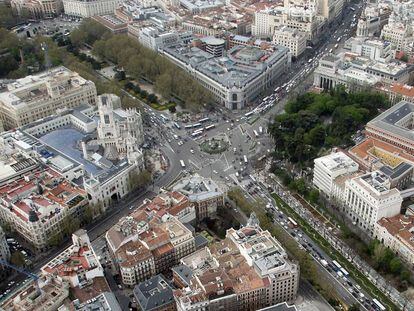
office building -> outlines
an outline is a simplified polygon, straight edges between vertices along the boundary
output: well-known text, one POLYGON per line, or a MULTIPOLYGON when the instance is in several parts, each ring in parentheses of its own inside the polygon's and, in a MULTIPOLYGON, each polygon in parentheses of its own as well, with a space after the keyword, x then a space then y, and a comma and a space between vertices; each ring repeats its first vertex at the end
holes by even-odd
POLYGON ((63 7, 62 0, 10 0, 10 5, 12 9, 17 15, 22 16, 22 15, 27 17, 27 14, 30 19, 35 19, 35 20, 47 18, 53 18, 61 14, 63 7))
POLYGON ((273 43, 283 46, 289 49, 292 55, 296 57, 300 56, 306 49, 306 45, 307 37, 305 33, 301 32, 296 29, 284 26, 275 29, 273 37, 273 43))
POLYGON ((374 233, 374 227, 378 220, 384 217, 392 217, 399 214, 401 209, 402 198, 399 191, 395 188, 390 188, 390 182, 386 175, 378 170, 374 172, 369 173, 350 179, 345 182, 345 186, 344 201, 342 205, 342 210, 348 218, 352 220, 353 224, 359 227, 371 237, 374 233))
POLYGON ((122 2, 119 0, 92 0, 88 1, 82 0, 62 0, 65 14, 70 16, 86 18, 92 17, 98 15, 112 14, 115 10, 122 2))
POLYGON ((27 76, 6 85, 6 90, 0 93, 0 115, 3 125, 6 130, 16 128, 55 114, 59 109, 68 108, 73 108, 82 104, 94 105, 96 102, 96 88, 92 81, 86 80, 77 74, 64 67, 57 67, 50 70, 34 75, 27 76))
MULTIPOLYGON (((143 131, 141 114, 134 109, 120 109, 120 99, 114 95, 104 94, 98 98, 98 107, 83 105, 74 108, 60 111, 55 115, 32 123, 22 127, 17 130, 4 133, 3 138, 5 145, 9 148, 43 163, 69 181, 80 182, 87 193, 89 202, 103 210, 129 193, 134 186, 133 181, 144 169, 143 153, 139 148, 143 142, 143 131)), ((11 175, 23 175, 22 171, 28 171, 31 164, 30 160, 21 167, 8 165, 7 172, 11 175)))
POLYGON ((225 193, 220 188, 212 179, 203 177, 197 174, 182 178, 171 187, 175 191, 180 192, 186 196, 191 204, 195 207, 197 222, 216 213, 217 209, 224 206, 224 201, 225 193))
POLYGON ((375 224, 374 233, 374 237, 395 253, 412 268, 414 268, 414 215, 402 215, 400 214, 393 217, 382 218, 375 224))
POLYGON ((383 141, 402 149, 411 155, 414 155, 414 142, 412 134, 412 125, 414 118, 414 104, 410 102, 402 101, 396 104, 366 124, 366 130, 367 136, 383 141))
POLYGON ((173 291, 178 311, 191 310, 198 310, 202 308, 206 310, 255 310, 286 301, 291 303, 295 300, 299 281, 299 266, 288 259, 285 251, 269 232, 263 231, 256 225, 249 224, 239 230, 229 229, 224 240, 217 242, 186 257, 181 260, 181 265, 173 269, 173 281, 180 289, 173 291))
POLYGON ((381 40, 368 38, 351 38, 350 41, 351 48, 351 52, 359 55, 360 56, 366 57, 371 60, 376 61, 383 63, 388 63, 395 58, 395 50, 391 46, 390 42, 385 42, 381 40))
POLYGON ((274 46, 265 50, 252 46, 235 46, 226 52, 225 56, 217 58, 199 48, 188 45, 180 44, 164 47, 161 53, 177 65, 188 72, 205 88, 210 91, 216 101, 231 110, 242 109, 259 98, 260 94, 276 83, 277 79, 287 72, 291 64, 291 56, 289 50, 281 46, 274 46))
POLYGON ((186 31, 181 32, 175 31, 160 31, 158 28, 151 26, 147 27, 143 27, 139 29, 138 40, 141 44, 155 51, 157 51, 165 46, 173 44, 180 43, 188 44, 193 38, 192 32, 186 31))
POLYGON ((357 163, 344 153, 342 152, 334 152, 328 155, 314 159, 314 169, 313 182, 314 186, 318 189, 328 197, 331 197, 333 184, 334 180, 339 176, 351 174, 357 172, 359 167, 357 163))

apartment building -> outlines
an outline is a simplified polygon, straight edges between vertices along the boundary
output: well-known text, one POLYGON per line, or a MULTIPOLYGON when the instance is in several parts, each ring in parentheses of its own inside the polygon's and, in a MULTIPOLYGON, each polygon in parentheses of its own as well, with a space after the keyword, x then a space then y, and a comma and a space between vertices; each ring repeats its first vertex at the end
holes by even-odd
POLYGON ((195 241, 191 231, 179 221, 176 217, 166 214, 161 217, 156 216, 154 212, 148 212, 144 210, 137 210, 128 216, 123 218, 113 227, 106 234, 106 238, 113 261, 119 270, 123 283, 128 286, 133 286, 157 274, 164 273, 169 273, 171 268, 182 258, 195 251, 195 241))
POLYGON ((181 311, 186 310, 256 310, 282 302, 293 302, 296 298, 299 279, 299 266, 288 259, 286 253, 279 243, 273 238, 269 232, 261 230, 259 226, 249 225, 238 230, 229 229, 224 240, 213 244, 186 257, 181 260, 181 265, 173 269, 173 282, 180 288, 174 291, 174 297, 176 302, 177 310, 181 311))
POLYGON ((399 51, 403 51, 406 44, 407 40, 411 40, 412 41, 414 37, 412 29, 412 26, 408 23, 403 22, 394 20, 391 19, 388 24, 384 26, 381 32, 381 39, 388 41, 399 51))
POLYGON ((98 15, 112 14, 115 10, 120 5, 122 1, 118 0, 94 0, 90 1, 82 0, 62 0, 65 14, 71 16, 86 18, 92 17, 98 15))
POLYGON ((148 212, 154 212, 157 216, 161 217, 166 214, 169 214, 176 217, 182 223, 194 223, 196 220, 196 210, 194 205, 187 196, 177 191, 162 191, 159 195, 152 199, 153 200, 146 199, 143 203, 139 208, 148 212))
POLYGON ((95 86, 93 82, 85 79, 66 68, 61 66, 39 74, 24 77, 6 85, 6 90, 0 93, 0 118, 6 130, 16 128, 55 114, 59 109, 68 108, 73 108, 82 104, 95 105, 97 95, 95 86))
POLYGON ((359 167, 357 163, 344 153, 342 152, 334 152, 330 154, 322 157, 314 159, 314 164, 313 185, 323 193, 329 198, 332 194, 334 180, 338 177, 344 175, 348 175, 357 172, 359 167))
POLYGON ((15 291, 0 303, 0 309, 7 311, 36 311, 40 310, 45 311, 55 311, 62 306, 64 302, 69 296, 69 285, 64 281, 59 280, 57 277, 48 276, 44 276, 36 280, 31 280, 24 283, 15 291))
POLYGON ((374 237, 394 252, 413 269, 414 267, 414 215, 402 215, 400 214, 395 216, 386 218, 382 218, 375 224, 374 233, 374 237))
POLYGON ((376 61, 383 63, 388 63, 395 58, 395 49, 393 49, 390 43, 385 41, 375 39, 367 38, 351 38, 349 43, 351 47, 351 52, 359 55, 360 56, 366 57, 371 60, 376 61))
POLYGON ((291 55, 287 48, 280 46, 274 46, 264 50, 254 46, 235 46, 226 52, 226 56, 217 58, 213 55, 198 48, 189 45, 177 44, 172 46, 164 47, 161 53, 177 65, 188 72, 205 88, 210 91, 216 101, 231 110, 242 109, 247 105, 256 101, 259 97, 261 93, 270 87, 290 68, 291 62, 291 55))
POLYGON ((197 174, 182 178, 172 186, 172 189, 185 195, 188 199, 190 203, 194 205, 196 214, 197 222, 216 213, 218 207, 224 207, 224 199, 226 194, 220 188, 212 179, 203 177, 197 174))
POLYGON ((52 275, 68 283, 71 288, 76 287, 83 288, 91 284, 95 278, 104 277, 104 271, 94 250, 93 249, 86 231, 81 228, 72 234, 72 245, 56 256, 41 268, 41 275, 52 275))
MULTIPOLYGON (((6 235, 1 226, 0 227, 0 260, 6 261, 8 262, 10 258, 10 250, 7 242, 6 235)), ((6 267, 3 265, 1 265, 0 268, 0 281, 4 280, 3 279, 7 274, 7 267, 6 267)))
POLYGON ((342 210, 353 223, 355 225, 359 227, 369 235, 373 237, 375 225, 377 221, 384 217, 392 217, 399 214, 401 209, 402 198, 399 191, 395 188, 390 188, 390 184, 389 180, 385 174, 379 171, 369 173, 350 179, 345 182, 345 186, 344 201, 342 205, 342 210))
POLYGON ((414 103, 414 87, 410 85, 404 84, 396 83, 389 85, 385 85, 381 83, 378 83, 375 88, 378 92, 382 93, 387 96, 391 104, 392 105, 393 105, 401 101, 404 101, 414 103))
POLYGON ((301 32, 296 29, 284 26, 275 29, 273 37, 273 43, 283 46, 289 49, 292 55, 296 57, 300 56, 306 49, 306 45, 307 37, 305 33, 301 32))
POLYGON ((414 104, 406 101, 401 101, 396 104, 366 124, 366 130, 367 136, 383 141, 404 150, 410 155, 414 155, 414 142, 412 138, 412 131, 411 129, 414 118, 414 104))
MULTIPOLYGON (((67 181, 58 173, 50 168, 43 168, 39 165, 36 169, 21 177, 10 179, 5 184, 0 187, 0 223, 7 224, 27 242, 39 251, 47 250, 50 238, 63 233, 65 220, 69 217, 77 219, 81 219, 85 208, 88 203, 86 192, 79 187, 67 181)), ((24 159, 20 161, 17 155, 16 160, 11 166, 23 166, 27 164, 24 159)), ((8 167, 2 165, 2 171, 7 173, 8 167)))
POLYGON ((175 311, 176 309, 175 303, 173 295, 173 289, 171 285, 165 278, 163 275, 157 275, 147 280, 140 283, 134 287, 133 293, 136 300, 139 306, 141 311, 175 311))

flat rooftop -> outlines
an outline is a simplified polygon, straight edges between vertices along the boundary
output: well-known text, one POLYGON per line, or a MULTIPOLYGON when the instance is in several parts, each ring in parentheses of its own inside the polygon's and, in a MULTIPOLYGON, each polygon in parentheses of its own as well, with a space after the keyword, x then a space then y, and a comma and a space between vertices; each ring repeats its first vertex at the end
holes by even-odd
POLYGON ((367 130, 370 131, 370 128, 375 128, 382 132, 387 132, 393 135, 398 136, 407 140, 411 143, 414 141, 414 103, 409 102, 405 101, 401 101, 390 108, 386 111, 382 113, 367 124, 367 130))
POLYGON ((283 55, 287 53, 288 49, 284 47, 278 46, 265 50, 252 46, 235 46, 227 52, 226 56, 216 58, 198 48, 183 44, 176 44, 163 48, 164 52, 192 67, 222 85, 229 87, 237 86, 243 87, 266 71, 270 67, 276 64, 283 55))

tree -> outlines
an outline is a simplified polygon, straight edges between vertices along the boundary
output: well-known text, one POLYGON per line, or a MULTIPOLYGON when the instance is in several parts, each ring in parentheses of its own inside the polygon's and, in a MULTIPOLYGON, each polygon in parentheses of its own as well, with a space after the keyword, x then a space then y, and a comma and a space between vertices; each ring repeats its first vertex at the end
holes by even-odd
POLYGON ((143 170, 142 172, 138 173, 137 173, 134 171, 130 173, 130 177, 129 181, 130 189, 137 189, 142 188, 148 185, 151 181, 152 177, 151 173, 147 170, 143 170))
POLYGON ((50 247, 55 247, 60 245, 63 239, 63 237, 61 233, 59 232, 50 236, 48 240, 47 245, 50 247))
POLYGON ((14 265, 20 267, 26 266, 25 265, 25 258, 23 254, 19 251, 18 251, 11 253, 10 262, 14 265))
POLYGON ((310 203, 315 204, 318 202, 319 198, 319 191, 316 189, 312 189, 309 193, 309 199, 310 203))
POLYGON ((69 236, 74 232, 80 228, 80 221, 72 215, 68 215, 63 221, 61 227, 62 225, 62 232, 64 236, 69 236))
POLYGON ((359 305, 358 304, 355 304, 351 305, 348 309, 348 311, 359 311, 360 309, 359 305))
POLYGON ((397 257, 395 257, 390 261, 389 266, 389 268, 390 272, 396 275, 397 275, 401 272, 402 266, 401 260, 397 257))
POLYGON ((124 71, 117 71, 114 76, 115 80, 119 81, 124 80, 125 80, 126 76, 124 71))

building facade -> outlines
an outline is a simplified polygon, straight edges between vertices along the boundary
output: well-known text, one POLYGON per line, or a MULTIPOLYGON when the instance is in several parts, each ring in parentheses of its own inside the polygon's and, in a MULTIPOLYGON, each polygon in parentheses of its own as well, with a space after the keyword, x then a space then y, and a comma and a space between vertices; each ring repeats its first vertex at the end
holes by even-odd
POLYGON ((181 260, 181 265, 173 269, 173 282, 180 288, 174 291, 174 297, 176 302, 177 310, 181 311, 188 310, 256 310, 285 301, 292 303, 296 298, 299 279, 299 269, 298 265, 288 260, 286 254, 277 241, 267 231, 263 231, 257 226, 249 224, 239 230, 229 229, 225 239, 210 246, 199 250, 181 260))
POLYGON ((82 0, 63 0, 63 5, 65 14, 70 16, 81 17, 85 18, 92 17, 96 15, 101 15, 110 14, 114 13, 115 9, 121 4, 121 0, 94 0, 90 1, 82 0))
POLYGON ((156 215, 153 211, 137 210, 129 216, 123 218, 113 227, 106 234, 106 238, 109 248, 110 253, 118 269, 124 284, 131 287, 157 274, 163 273, 168 274, 171 268, 182 258, 195 251, 195 240, 190 230, 175 217, 165 213, 162 217, 156 215))
POLYGON ((281 27, 275 29, 273 37, 273 41, 275 44, 283 46, 289 49, 292 55, 293 56, 298 57, 305 51, 306 47, 307 37, 305 33, 301 32, 296 29, 287 27, 281 27))
POLYGON ((414 265, 414 215, 397 215, 393 217, 382 218, 375 224, 374 237, 394 252, 413 269, 414 265))
POLYGON ((187 45, 176 45, 163 48, 161 53, 190 74, 205 88, 210 91, 216 101, 231 110, 242 109, 249 104, 257 100, 262 91, 266 90, 270 87, 290 68, 291 62, 291 54, 287 48, 280 46, 275 46, 269 49, 263 50, 254 46, 235 46, 227 52, 225 57, 216 58, 211 54, 204 51, 198 48, 187 45))
POLYGON ((380 218, 387 217, 392 217, 399 214, 401 209, 402 198, 399 191, 395 188, 390 189, 388 180, 383 173, 377 171, 350 179, 345 182, 345 186, 344 201, 342 206, 342 210, 353 223, 355 225, 359 227, 370 236, 373 236, 375 225, 380 218))
POLYGON ((340 176, 355 173, 359 168, 358 164, 354 161, 348 156, 342 152, 334 152, 328 155, 314 159, 314 169, 313 182, 314 186, 322 192, 328 197, 331 197, 332 193, 333 183, 336 178, 340 176))
POLYGON ((64 67, 57 67, 45 72, 19 79, 12 83, 6 85, 6 91, 0 92, 0 115, 3 125, 6 130, 16 128, 33 122, 39 119, 54 115, 59 109, 68 108, 72 108, 84 104, 94 105, 96 102, 96 88, 92 81, 86 80, 77 74, 64 67))

